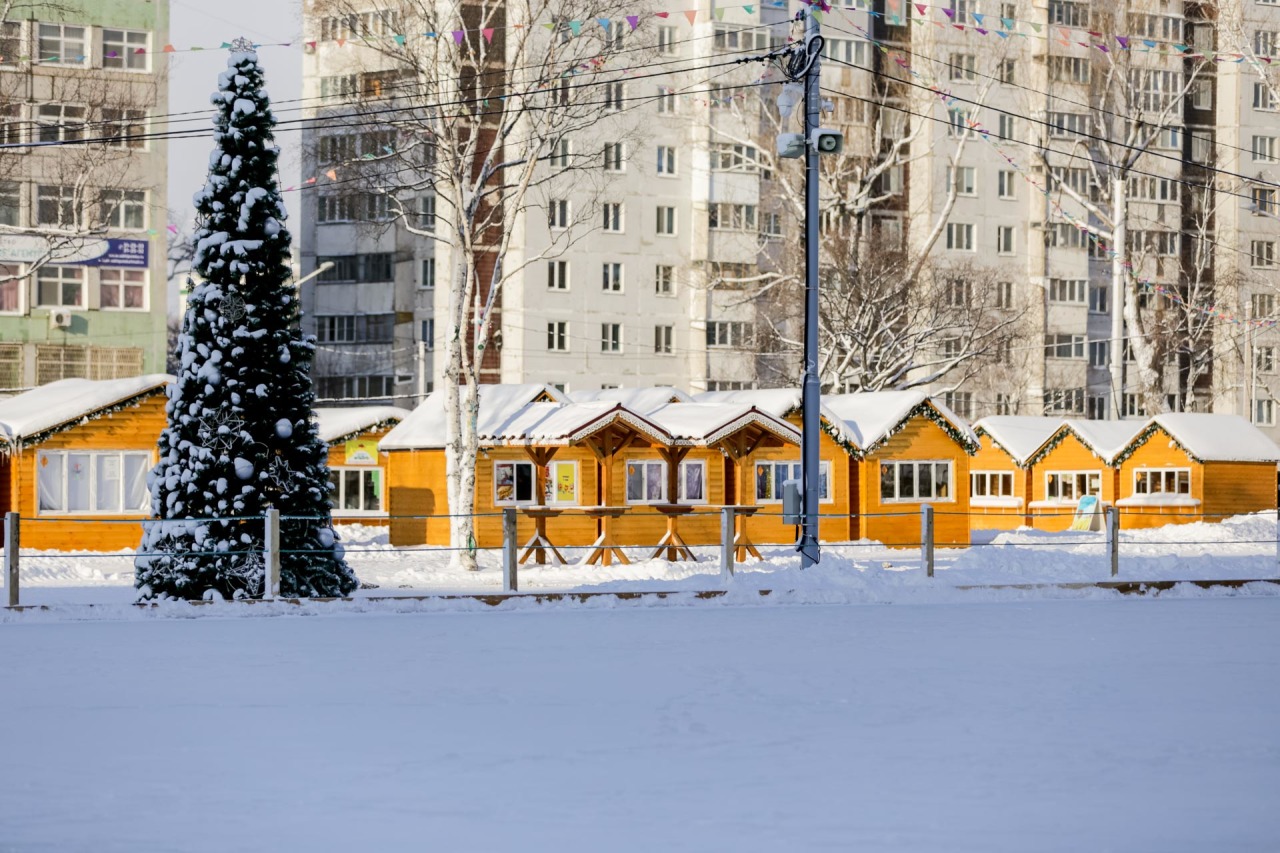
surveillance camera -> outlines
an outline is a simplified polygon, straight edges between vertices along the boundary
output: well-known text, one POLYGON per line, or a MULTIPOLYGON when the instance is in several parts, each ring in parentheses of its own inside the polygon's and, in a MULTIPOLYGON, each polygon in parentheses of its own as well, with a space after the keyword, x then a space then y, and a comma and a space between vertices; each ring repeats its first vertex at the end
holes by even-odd
POLYGON ((803 156, 805 151, 804 135, 797 133, 785 133, 778 135, 776 140, 778 156, 784 158, 799 158, 803 156))
POLYGON ((812 131, 812 141, 819 154, 833 154, 840 153, 843 149, 843 135, 838 131, 826 128, 819 128, 812 131))

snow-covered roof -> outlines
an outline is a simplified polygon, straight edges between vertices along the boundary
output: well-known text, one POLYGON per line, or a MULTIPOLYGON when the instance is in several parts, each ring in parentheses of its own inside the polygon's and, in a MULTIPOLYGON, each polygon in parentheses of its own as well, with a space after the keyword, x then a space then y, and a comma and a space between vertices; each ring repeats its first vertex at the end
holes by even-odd
POLYGON ((694 401, 710 403, 735 403, 753 406, 778 418, 782 418, 794 411, 800 409, 802 404, 802 395, 800 389, 751 389, 727 391, 702 392, 694 395, 694 401))
POLYGON ((647 414, 671 403, 690 402, 693 398, 685 392, 675 388, 666 386, 656 387, 596 389, 567 392, 569 400, 575 403, 602 401, 610 401, 619 403, 636 413, 647 414))
POLYGON ((331 443, 374 428, 400 422, 410 414, 409 410, 391 406, 354 406, 350 407, 321 407, 314 410, 317 422, 320 440, 331 443))
MULTIPOLYGON (((501 431, 508 422, 529 404, 541 399, 565 402, 563 394, 550 386, 535 384, 504 384, 500 385, 480 385, 479 390, 479 412, 476 431, 480 435, 492 435, 501 431)), ((445 396, 444 391, 436 390, 379 441, 380 450, 436 449, 444 446, 446 433, 445 396)))
POLYGON ((1088 449, 1107 465, 1113 465, 1115 459, 1145 427, 1146 422, 1137 420, 1121 420, 1117 421, 1074 419, 1064 419, 1042 444, 1024 460, 1023 465, 1037 463, 1057 445, 1059 435, 1065 432, 1072 434, 1088 449))
POLYGON ((669 404, 651 413, 649 417, 670 434, 675 442, 703 446, 714 443, 749 426, 757 426, 790 443, 800 443, 800 432, 783 418, 749 405, 724 402, 685 402, 669 404))
POLYGON ((976 434, 986 433, 995 444, 1009 454, 1015 463, 1022 466, 1063 424, 1062 418, 1037 416, 990 416, 980 420, 973 425, 976 434))
POLYGON ((938 413, 970 447, 976 447, 977 439, 969 425, 948 408, 918 390, 863 392, 823 397, 824 413, 839 420, 833 425, 844 433, 843 437, 865 452, 872 452, 892 435, 902 423, 925 404, 931 404, 938 413))
POLYGON ((165 374, 149 374, 123 379, 109 380, 65 379, 46 384, 0 402, 0 439, 12 446, 39 442, 52 433, 112 408, 161 389, 173 381, 173 377, 165 374))
POLYGON ((1150 423, 1163 429, 1188 453, 1199 461, 1244 462, 1280 462, 1280 448, 1255 426, 1239 415, 1181 412, 1156 415, 1150 423))
POLYGON ((615 423, 625 423, 653 441, 665 444, 670 442, 669 434, 650 420, 615 401, 600 400, 581 403, 564 403, 546 402, 530 403, 518 411, 497 430, 491 433, 479 432, 481 443, 502 444, 564 445, 579 441, 615 423))

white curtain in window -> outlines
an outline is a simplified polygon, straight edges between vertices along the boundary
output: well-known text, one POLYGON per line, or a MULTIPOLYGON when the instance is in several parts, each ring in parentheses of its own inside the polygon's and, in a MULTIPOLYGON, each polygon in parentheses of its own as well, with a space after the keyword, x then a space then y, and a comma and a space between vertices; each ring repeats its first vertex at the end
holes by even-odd
POLYGON ((684 481, 684 491, 683 498, 687 501, 699 501, 704 500, 704 467, 700 464, 685 464, 684 469, 685 474, 684 481))
POLYGON ((81 453, 70 453, 66 455, 67 474, 66 478, 67 486, 67 511, 85 511, 91 509, 91 479, 92 475, 90 454, 81 453))
POLYGON ((99 454, 94 457, 94 466, 96 470, 96 480, 93 498, 94 510, 117 513, 120 509, 122 476, 121 465, 121 456, 117 454, 99 454))
POLYGON ((151 460, 149 454, 135 453, 124 455, 124 510, 129 511, 147 511, 150 507, 150 497, 146 482, 151 460))
POLYGON ((64 468, 64 458, 62 453, 41 453, 37 457, 37 485, 39 511, 64 511, 66 507, 65 502, 63 474, 64 468))

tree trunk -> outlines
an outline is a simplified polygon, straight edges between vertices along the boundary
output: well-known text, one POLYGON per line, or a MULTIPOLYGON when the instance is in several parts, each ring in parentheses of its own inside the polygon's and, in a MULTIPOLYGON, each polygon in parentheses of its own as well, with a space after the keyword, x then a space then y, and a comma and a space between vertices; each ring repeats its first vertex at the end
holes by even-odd
POLYGON ((451 553, 450 567, 473 571, 477 569, 474 551, 474 512, 476 449, 475 430, 478 413, 478 389, 465 367, 464 347, 468 346, 467 333, 468 308, 470 304, 471 278, 465 252, 459 252, 463 257, 458 260, 455 286, 451 289, 449 301, 450 332, 446 347, 445 394, 446 438, 445 442, 446 474, 451 553))
POLYGON ((1125 354, 1124 328, 1128 288, 1123 264, 1127 254, 1127 187, 1123 175, 1112 179, 1113 226, 1111 248, 1114 253, 1112 259, 1111 306, 1110 383, 1111 406, 1109 411, 1110 419, 1117 420, 1123 416, 1123 405, 1125 354))

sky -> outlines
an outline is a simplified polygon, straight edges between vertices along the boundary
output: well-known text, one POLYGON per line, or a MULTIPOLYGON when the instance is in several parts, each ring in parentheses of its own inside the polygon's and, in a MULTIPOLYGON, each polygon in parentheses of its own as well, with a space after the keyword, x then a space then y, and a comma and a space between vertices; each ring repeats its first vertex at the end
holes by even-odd
MULTIPOLYGON (((169 195, 170 221, 188 230, 194 215, 191 198, 203 186, 209 153, 212 149, 211 124, 200 119, 200 112, 212 116, 208 97, 216 88, 218 74, 225 68, 227 51, 214 49, 191 53, 182 50, 191 46, 211 47, 243 35, 259 43, 294 42, 292 47, 261 47, 259 54, 273 103, 297 100, 301 95, 301 50, 297 47, 301 30, 301 0, 170 0, 171 28, 169 42, 180 51, 170 55, 169 113, 196 113, 173 117, 186 121, 166 128, 170 130, 206 128, 210 134, 169 143, 169 195)), ((299 184, 298 131, 284 130, 276 139, 282 150, 281 177, 284 186, 299 184)), ((297 227, 297 193, 285 195, 290 214, 290 225, 297 227)), ((275 112, 279 120, 295 116, 296 103, 281 103, 275 112)))

